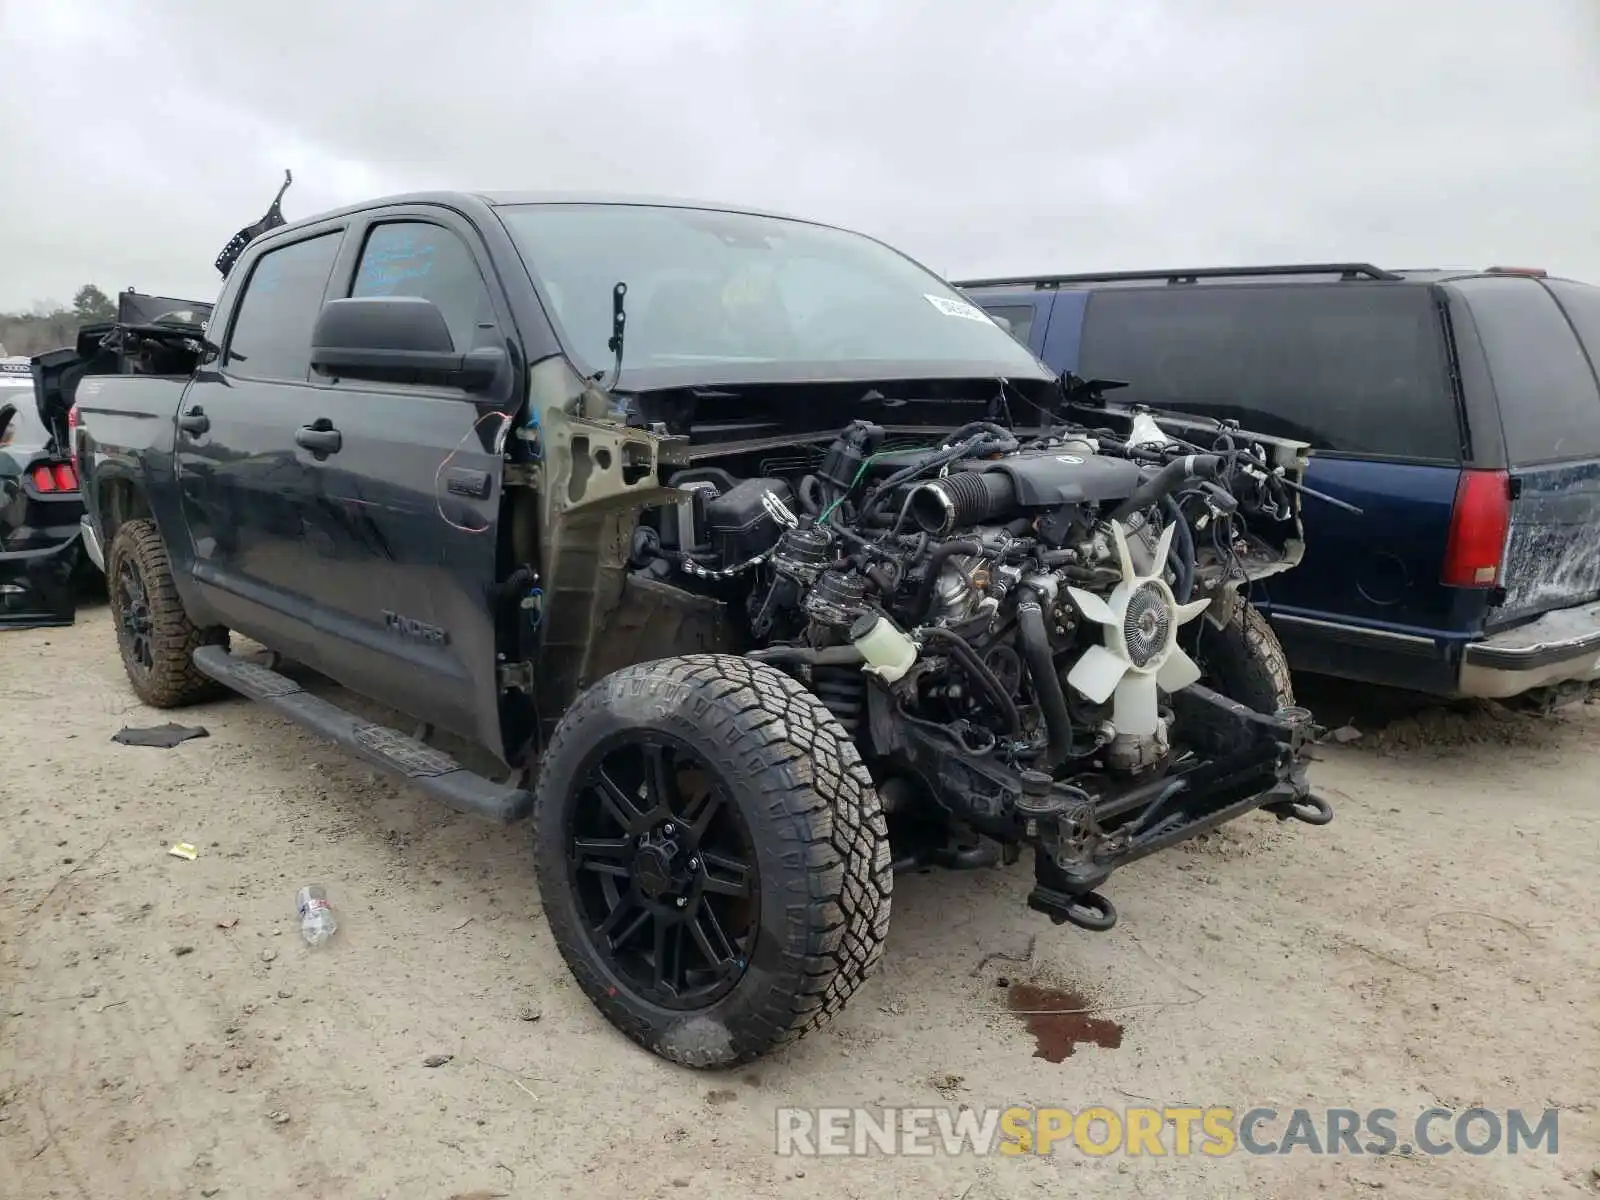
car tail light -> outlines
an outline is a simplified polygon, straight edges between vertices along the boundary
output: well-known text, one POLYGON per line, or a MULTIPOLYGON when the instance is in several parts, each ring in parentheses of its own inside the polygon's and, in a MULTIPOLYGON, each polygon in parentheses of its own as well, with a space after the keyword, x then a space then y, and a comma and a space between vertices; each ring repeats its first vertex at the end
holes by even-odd
POLYGON ((70 464, 37 465, 31 472, 32 481, 39 492, 55 494, 78 491, 77 471, 70 464))
POLYGON ((1510 522, 1510 480, 1507 472, 1498 470, 1470 470, 1462 470, 1457 488, 1441 578, 1443 585, 1464 587, 1491 587, 1499 583, 1499 570, 1510 522))

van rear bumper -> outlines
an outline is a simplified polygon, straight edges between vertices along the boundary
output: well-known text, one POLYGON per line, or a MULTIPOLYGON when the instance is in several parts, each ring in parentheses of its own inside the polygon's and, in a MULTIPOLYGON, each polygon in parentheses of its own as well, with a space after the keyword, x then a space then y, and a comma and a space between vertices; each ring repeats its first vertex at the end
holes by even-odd
POLYGON ((1567 682, 1600 680, 1600 601, 1583 606, 1549 612, 1530 622, 1464 646, 1458 690, 1465 696, 1494 699, 1510 697, 1540 687, 1567 682))

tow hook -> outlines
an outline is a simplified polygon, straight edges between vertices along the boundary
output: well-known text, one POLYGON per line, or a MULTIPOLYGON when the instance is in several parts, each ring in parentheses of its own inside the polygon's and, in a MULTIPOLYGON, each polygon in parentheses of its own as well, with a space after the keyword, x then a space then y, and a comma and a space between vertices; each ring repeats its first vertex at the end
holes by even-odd
POLYGON ((1027 903, 1030 908, 1044 914, 1055 924, 1071 923, 1088 931, 1101 932, 1111 929, 1117 923, 1118 915, 1113 903, 1100 893, 1092 891, 1079 894, 1070 894, 1036 885, 1028 896, 1027 903))
POLYGON ((1279 805, 1273 805, 1268 809, 1281 821, 1292 818, 1314 826, 1325 826, 1333 820, 1334 814, 1332 807, 1323 799, 1313 794, 1308 794, 1302 798, 1279 805))
POLYGON ((1070 923, 1091 932, 1105 932, 1115 925, 1119 916, 1111 900, 1090 888, 1110 874, 1103 868, 1069 870, 1056 860, 1064 842, 1080 842, 1093 826, 1088 797, 1071 789, 1053 787, 1050 775, 1029 769, 1020 773, 1021 793, 1015 802, 1015 812, 1026 821, 1034 841, 1036 882, 1027 899, 1028 906, 1058 924, 1070 923))

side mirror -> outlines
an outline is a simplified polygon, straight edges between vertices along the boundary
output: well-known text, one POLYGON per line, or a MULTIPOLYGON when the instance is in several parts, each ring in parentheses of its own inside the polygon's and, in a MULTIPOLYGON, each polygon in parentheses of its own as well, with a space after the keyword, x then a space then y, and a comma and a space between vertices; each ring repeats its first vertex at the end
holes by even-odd
POLYGON ((312 333, 311 366, 320 375, 382 382, 431 384, 461 387, 469 391, 482 390, 495 382, 505 361, 504 351, 493 348, 458 353, 441 310, 431 301, 422 297, 354 297, 332 300, 323 306, 312 333))

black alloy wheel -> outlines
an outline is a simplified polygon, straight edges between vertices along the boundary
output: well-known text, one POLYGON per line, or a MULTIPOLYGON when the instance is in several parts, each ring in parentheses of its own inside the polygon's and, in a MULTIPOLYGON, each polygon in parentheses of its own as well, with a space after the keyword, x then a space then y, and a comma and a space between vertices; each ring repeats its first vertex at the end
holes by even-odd
POLYGON ((147 678, 154 667, 152 640, 154 629, 146 587, 137 563, 132 557, 124 557, 119 564, 114 593, 119 639, 124 647, 124 659, 130 671, 137 671, 147 678))
POLYGON ((176 707, 220 695, 224 689, 201 673, 192 662, 193 651, 201 645, 227 645, 229 632, 222 626, 197 626, 189 619, 179 596, 166 549, 153 522, 145 517, 124 521, 113 537, 106 556, 107 589, 120 653, 131 688, 145 704, 160 708, 176 707))
POLYGON ((878 967, 889 922, 893 879, 886 825, 877 792, 851 738, 824 704, 800 682, 771 666, 729 655, 693 654, 629 666, 597 681, 567 707, 538 764, 534 810, 534 853, 543 908, 558 947, 579 985, 603 1015, 632 1040, 669 1061, 702 1069, 748 1062, 823 1026, 878 967))
POLYGON ((643 998, 669 1009, 699 1009, 725 995, 744 973, 759 925, 758 871, 754 844, 742 816, 694 750, 676 739, 656 733, 647 742, 619 735, 593 753, 567 827, 568 855, 586 936, 599 956, 643 998))

